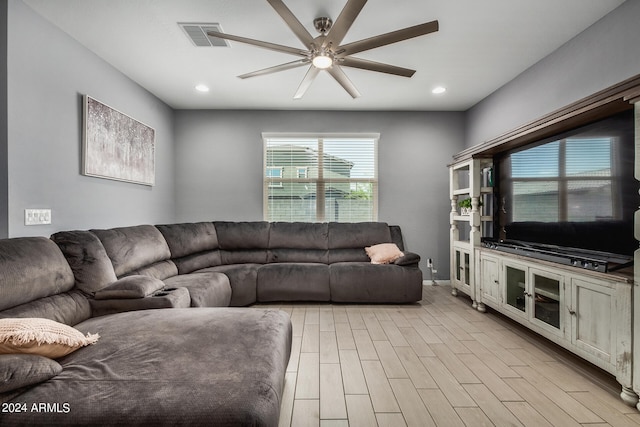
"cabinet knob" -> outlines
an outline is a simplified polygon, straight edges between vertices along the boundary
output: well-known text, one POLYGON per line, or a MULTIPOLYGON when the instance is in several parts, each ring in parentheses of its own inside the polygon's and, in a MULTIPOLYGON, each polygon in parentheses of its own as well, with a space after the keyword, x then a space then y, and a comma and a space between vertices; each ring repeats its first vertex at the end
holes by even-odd
POLYGON ((573 316, 574 315, 576 315, 576 312, 573 310, 569 309, 569 314, 573 316))

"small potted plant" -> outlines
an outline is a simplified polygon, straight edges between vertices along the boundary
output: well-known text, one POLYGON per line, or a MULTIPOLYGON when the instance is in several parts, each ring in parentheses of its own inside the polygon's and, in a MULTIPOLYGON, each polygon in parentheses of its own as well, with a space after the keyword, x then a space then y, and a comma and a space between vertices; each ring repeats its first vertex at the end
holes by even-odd
MULTIPOLYGON (((471 213, 472 207, 472 203, 471 198, 467 198, 458 202, 458 206, 459 206, 461 211, 461 215, 468 215, 471 213)), ((483 201, 479 200, 478 206, 482 206, 482 202, 483 201)))

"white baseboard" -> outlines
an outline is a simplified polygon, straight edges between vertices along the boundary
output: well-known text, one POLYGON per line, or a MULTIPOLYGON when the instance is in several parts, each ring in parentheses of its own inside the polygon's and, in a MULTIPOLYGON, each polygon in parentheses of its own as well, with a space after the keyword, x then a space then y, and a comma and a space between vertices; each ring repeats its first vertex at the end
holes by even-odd
POLYGON ((423 280, 423 286, 427 286, 438 285, 442 286, 445 285, 449 285, 450 281, 448 280, 434 280, 436 281, 428 280, 423 280))

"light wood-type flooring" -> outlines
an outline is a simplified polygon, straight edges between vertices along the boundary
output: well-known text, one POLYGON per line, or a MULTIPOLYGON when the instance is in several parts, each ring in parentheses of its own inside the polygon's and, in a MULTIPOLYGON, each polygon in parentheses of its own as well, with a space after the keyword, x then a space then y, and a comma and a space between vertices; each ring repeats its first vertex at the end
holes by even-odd
POLYGON ((418 305, 285 304, 262 304, 255 307, 276 307, 290 313, 293 325, 293 346, 286 377, 279 425, 296 427, 313 426, 446 426, 530 426, 534 427, 555 426, 640 426, 640 412, 624 404, 618 397, 619 388, 614 378, 494 312, 481 313, 471 309, 468 297, 451 297, 450 287, 446 285, 424 286, 423 299, 418 305))

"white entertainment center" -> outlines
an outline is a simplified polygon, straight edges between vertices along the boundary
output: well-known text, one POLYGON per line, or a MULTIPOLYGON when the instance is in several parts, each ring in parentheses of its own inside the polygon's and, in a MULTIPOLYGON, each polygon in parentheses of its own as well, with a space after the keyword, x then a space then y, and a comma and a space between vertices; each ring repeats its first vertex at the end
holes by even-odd
MULTIPOLYGON (((635 178, 640 180, 640 75, 593 95, 497 138, 470 148, 456 155, 450 167, 450 273, 453 296, 461 292, 471 297, 473 308, 483 312, 489 307, 514 320, 615 376, 622 388, 621 397, 627 404, 640 406, 638 395, 640 391, 640 327, 634 327, 634 311, 640 312, 640 295, 635 286, 640 276, 640 250, 636 250, 634 267, 622 265, 617 269, 606 269, 596 263, 571 257, 564 263, 553 262, 553 258, 532 258, 525 248, 506 249, 484 242, 484 237, 495 237, 493 223, 496 212, 504 208, 494 193, 494 155, 622 111, 635 107, 635 178)), ((635 238, 640 240, 640 211, 635 212, 635 238)))

